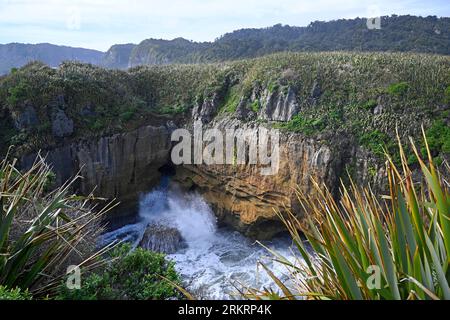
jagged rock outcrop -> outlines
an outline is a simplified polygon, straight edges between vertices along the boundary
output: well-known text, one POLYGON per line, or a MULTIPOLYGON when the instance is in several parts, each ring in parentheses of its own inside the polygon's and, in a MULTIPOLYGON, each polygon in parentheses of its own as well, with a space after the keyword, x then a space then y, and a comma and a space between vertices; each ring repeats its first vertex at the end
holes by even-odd
POLYGON ((13 121, 14 125, 17 130, 27 130, 37 126, 39 123, 39 121, 37 113, 35 109, 32 105, 28 104, 26 104, 21 110, 20 112, 18 111, 12 113, 13 121))
POLYGON ((147 227, 139 246, 145 249, 160 253, 168 254, 172 254, 183 248, 186 245, 182 237, 180 232, 175 228, 165 226, 156 224, 152 224, 147 227))
POLYGON ((72 135, 74 131, 74 127, 73 120, 69 118, 63 110, 58 108, 54 108, 51 115, 52 127, 52 132, 55 137, 60 137, 58 138, 66 137, 72 135))
MULTIPOLYGON (((249 108, 249 101, 242 97, 237 107, 235 115, 236 117, 237 118, 244 121, 248 121, 255 118, 256 114, 254 111, 249 108)), ((259 101, 256 100, 256 98, 252 99, 253 103, 257 103, 259 109, 259 101)))
POLYGON ((263 119, 271 121, 281 121, 286 122, 291 120, 293 116, 297 114, 300 110, 299 104, 298 104, 296 96, 293 90, 289 87, 286 92, 281 92, 277 91, 271 92, 268 90, 265 91, 261 100, 263 106, 261 116, 263 119))
POLYGON ((194 107, 192 111, 192 117, 194 121, 202 121, 202 123, 209 123, 215 116, 218 110, 219 102, 219 98, 217 93, 214 93, 212 97, 204 100, 202 103, 197 103, 194 107))

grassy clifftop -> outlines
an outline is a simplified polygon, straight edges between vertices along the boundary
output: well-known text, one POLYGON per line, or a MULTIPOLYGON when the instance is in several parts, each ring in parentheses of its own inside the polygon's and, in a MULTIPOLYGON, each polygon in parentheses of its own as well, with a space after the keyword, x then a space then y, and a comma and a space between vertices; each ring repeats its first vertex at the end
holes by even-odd
POLYGON ((107 70, 87 64, 63 63, 57 70, 39 63, 32 63, 0 79, 0 120, 2 128, 0 140, 4 147, 12 143, 34 149, 66 140, 125 131, 150 122, 158 116, 168 120, 174 117, 188 119, 194 106, 214 97, 217 104, 218 114, 234 116, 239 103, 244 100, 255 115, 247 121, 265 121, 260 118, 261 101, 254 98, 264 92, 282 95, 290 91, 294 93, 300 112, 289 121, 269 123, 285 130, 301 132, 306 135, 317 136, 329 133, 343 132, 354 135, 359 143, 363 144, 376 153, 380 143, 385 143, 393 136, 397 123, 402 135, 417 135, 422 122, 435 137, 436 155, 448 151, 450 87, 450 57, 437 55, 388 53, 331 53, 288 53, 272 55, 260 58, 219 64, 156 66, 138 67, 127 71, 107 70))

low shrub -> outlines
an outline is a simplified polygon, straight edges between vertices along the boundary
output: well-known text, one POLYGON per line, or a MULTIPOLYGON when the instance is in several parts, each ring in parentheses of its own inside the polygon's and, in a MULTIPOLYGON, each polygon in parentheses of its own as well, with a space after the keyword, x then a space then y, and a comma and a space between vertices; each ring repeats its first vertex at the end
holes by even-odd
POLYGON ((364 110, 365 109, 371 111, 378 105, 377 101, 373 99, 372 99, 368 101, 363 105, 364 110))
POLYGON ((426 132, 427 137, 430 148, 432 153, 436 155, 440 153, 450 154, 450 127, 446 124, 444 120, 436 120, 432 125, 426 132))
POLYGON ((369 149, 374 155, 378 156, 382 156, 384 155, 384 151, 383 149, 390 140, 390 137, 384 133, 377 130, 372 131, 368 132, 362 134, 359 138, 359 143, 369 149))
POLYGON ((166 260, 164 255, 139 248, 132 250, 130 244, 126 244, 116 248, 109 253, 108 259, 111 262, 102 269, 90 274, 84 281, 82 279, 81 289, 77 290, 69 290, 63 284, 60 289, 59 299, 69 300, 158 300, 180 298, 180 295, 173 284, 179 285, 179 277, 174 268, 174 263, 166 260))
POLYGON ((30 91, 30 87, 27 82, 23 80, 13 87, 9 88, 8 92, 9 94, 7 101, 10 106, 14 107, 21 101, 26 98, 29 93, 28 92, 30 91))
POLYGON ((312 135, 321 131, 326 127, 326 121, 321 117, 314 119, 305 118, 299 114, 294 116, 290 121, 284 124, 278 125, 278 127, 291 131, 301 133, 308 135, 312 135))
POLYGON ((3 286, 0 286, 0 300, 32 300, 32 297, 28 290, 21 290, 20 288, 10 289, 7 288, 3 286))
POLYGON ((251 110, 256 113, 258 113, 260 108, 259 102, 258 101, 254 101, 251 105, 251 110))
POLYGON ((409 88, 409 84, 406 82, 398 82, 400 83, 395 83, 390 85, 387 90, 388 93, 393 96, 402 96, 406 94, 408 92, 409 88))

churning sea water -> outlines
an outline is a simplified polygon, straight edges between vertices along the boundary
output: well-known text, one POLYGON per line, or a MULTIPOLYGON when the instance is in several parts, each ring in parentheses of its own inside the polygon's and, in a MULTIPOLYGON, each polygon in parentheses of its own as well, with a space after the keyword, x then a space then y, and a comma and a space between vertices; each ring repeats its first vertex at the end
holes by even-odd
MULTIPOLYGON (((169 187, 168 181, 163 179, 161 186, 142 196, 139 205, 139 218, 137 223, 130 224, 104 234, 102 238, 103 245, 113 241, 122 240, 130 242, 137 246, 141 240, 147 226, 152 223, 177 228, 181 234, 187 245, 174 254, 168 255, 167 258, 175 262, 176 268, 181 276, 184 287, 198 299, 240 299, 237 288, 242 289, 242 285, 254 288, 271 288, 277 291, 276 285, 261 267, 258 267, 258 261, 263 261, 279 278, 285 278, 286 269, 281 264, 273 261, 269 252, 259 244, 228 228, 218 228, 215 216, 212 210, 199 194, 195 192, 183 192, 173 184, 169 187)), ((285 236, 263 244, 289 259, 294 259, 291 250, 291 241, 285 236)))

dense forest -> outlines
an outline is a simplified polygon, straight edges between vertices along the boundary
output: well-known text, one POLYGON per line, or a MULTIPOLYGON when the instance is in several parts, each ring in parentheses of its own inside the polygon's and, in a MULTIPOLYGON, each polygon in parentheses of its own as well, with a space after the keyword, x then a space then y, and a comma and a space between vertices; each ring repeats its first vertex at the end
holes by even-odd
MULTIPOLYGON (((367 28, 367 19, 360 18, 352 19, 343 19, 327 22, 316 21, 305 27, 295 27, 279 25, 262 29, 244 29, 226 34, 211 43, 196 43, 180 38, 170 41, 151 39, 145 40, 131 50, 128 66, 147 64, 190 63, 223 61, 255 57, 277 52, 288 51, 385 51, 416 52, 446 54, 450 53, 450 18, 403 16, 386 16, 381 18, 381 29, 371 30, 367 28)), ((118 48, 113 48, 105 54, 108 59, 108 66, 123 67, 122 63, 115 64, 111 62, 110 56, 116 54, 118 48)), ((120 62, 124 59, 122 54, 120 62)))

